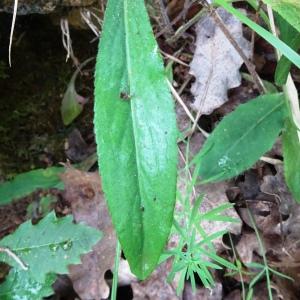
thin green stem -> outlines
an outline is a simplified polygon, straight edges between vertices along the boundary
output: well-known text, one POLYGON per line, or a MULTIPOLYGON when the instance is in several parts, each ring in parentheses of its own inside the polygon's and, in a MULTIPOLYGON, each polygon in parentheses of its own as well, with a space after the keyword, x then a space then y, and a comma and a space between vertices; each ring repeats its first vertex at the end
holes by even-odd
MULTIPOLYGON (((237 263, 238 272, 241 282, 242 290, 242 299, 245 300, 246 298, 245 288, 243 276, 241 268, 240 268, 237 263)), ((229 233, 229 237, 231 246, 233 253, 234 258, 236 262, 238 261, 237 255, 236 254, 235 247, 233 243, 232 237, 230 231, 229 233)))
POLYGON ((111 295, 111 300, 115 300, 117 299, 117 295, 118 279, 118 275, 119 265, 121 254, 121 246, 118 240, 117 242, 115 258, 114 266, 113 279, 111 295))
POLYGON ((249 208, 247 208, 248 213, 249 217, 254 229, 255 233, 256 234, 260 249, 263 260, 264 263, 266 276, 268 293, 269 295, 269 299, 271 300, 273 299, 272 294, 271 285, 269 268, 267 259, 265 253, 265 248, 263 244, 263 242, 258 231, 255 221, 249 208))

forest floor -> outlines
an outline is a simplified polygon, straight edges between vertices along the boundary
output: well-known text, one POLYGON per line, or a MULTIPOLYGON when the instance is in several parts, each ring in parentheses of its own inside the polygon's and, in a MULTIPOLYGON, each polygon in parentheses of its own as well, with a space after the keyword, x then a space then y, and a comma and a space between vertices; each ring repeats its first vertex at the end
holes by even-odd
MULTIPOLYGON (((81 63, 97 55, 98 41, 91 30, 70 25, 70 33, 75 60, 66 60, 67 53, 63 46, 61 28, 50 15, 35 15, 18 16, 14 36, 12 52, 12 68, 7 64, 11 14, 0 13, 0 46, 0 183, 11 179, 17 174, 39 168, 46 168, 64 163, 68 164, 66 174, 61 177, 65 184, 65 191, 49 190, 39 190, 28 196, 0 207, 0 238, 12 232, 29 217, 38 220, 44 212, 32 210, 32 203, 38 204, 45 195, 51 195, 50 207, 55 209, 60 216, 72 213, 87 200, 104 203, 102 192, 94 190, 94 194, 90 197, 91 182, 99 181, 96 162, 89 164, 89 158, 96 152, 93 128, 93 94, 94 68, 92 63, 83 68, 76 81, 76 91, 87 100, 82 112, 68 127, 63 124, 61 113, 62 100, 76 67, 74 63, 81 63), (89 166, 79 172, 70 166, 83 162, 89 166), (78 205, 75 209, 72 202, 74 198, 78 205), (86 177, 87 171, 94 175, 86 177), (89 191, 82 196, 82 190, 89 191), (77 189, 80 182, 81 191, 77 189)), ((232 180, 204 187, 199 190, 207 195, 208 207, 229 202, 236 205, 229 214, 240 219, 240 225, 210 225, 210 233, 226 228, 230 233, 217 243, 218 254, 232 261, 236 255, 242 264, 262 261, 262 257, 266 257, 270 266, 293 278, 294 282, 278 276, 272 276, 271 283, 274 299, 295 300, 300 298, 300 287, 298 283, 300 278, 300 254, 298 242, 300 237, 300 220, 296 213, 299 209, 294 203, 284 181, 282 167, 282 146, 279 140, 266 155, 270 160, 261 160, 243 174, 232 180), (249 208, 255 220, 255 226, 247 212, 249 208), (264 249, 259 246, 259 238, 263 239, 264 249), (233 243, 236 251, 232 252, 233 243)), ((185 32, 172 39, 177 29, 191 20, 202 8, 195 4, 184 11, 183 2, 178 0, 168 7, 168 19, 178 21, 173 23, 164 21, 163 12, 155 7, 150 11, 153 26, 166 66, 171 66, 175 88, 191 112, 194 99, 191 88, 195 80, 190 73, 190 67, 196 47, 196 33, 195 26, 188 27, 185 32)), ((222 271, 214 271, 216 285, 212 291, 205 289, 199 279, 197 293, 193 294, 187 281, 182 297, 175 294, 176 283, 167 283, 165 270, 158 269, 146 282, 138 282, 129 275, 125 264, 125 278, 119 288, 119 299, 146 299, 155 300, 180 299, 235 300, 242 299, 242 282, 246 285, 251 281, 251 276, 245 266, 242 280, 239 274, 228 276, 222 271)), ((254 83, 244 77, 238 87, 228 89, 228 101, 208 114, 199 116, 198 125, 204 132, 210 133, 224 116, 233 111, 238 105, 258 96, 259 92, 254 83)), ((112 262, 107 266, 98 273, 91 273, 95 281, 86 280, 86 288, 82 290, 66 276, 61 276, 55 285, 56 294, 51 299, 75 299, 87 293, 86 289, 95 289, 98 297, 105 296, 112 277, 112 262)), ((273 83, 276 64, 274 49, 258 36, 254 36, 252 61, 260 78, 273 83)), ((269 299, 264 276, 255 285, 253 299, 260 300, 269 299)), ((195 154, 205 141, 205 134, 197 131, 190 139, 191 156, 195 154)), ((182 107, 177 102, 176 107, 179 130, 184 131, 191 123, 182 107)), ((300 89, 300 70, 291 69, 296 85, 300 89)), ((243 35, 249 42, 253 36, 249 29, 243 28, 243 35)), ((249 7, 244 6, 250 16, 255 17, 255 13, 249 7)), ((108 220, 108 233, 113 235, 111 225, 108 220)), ((0 278, 7 270, 0 267, 0 278)), ((242 64, 241 72, 247 72, 247 68, 242 64)), ((83 208, 76 213, 85 214, 83 208)), ((112 260, 114 252, 107 256, 112 260)), ((185 145, 179 145, 183 152, 185 145)), ((108 249, 114 248, 108 244, 108 249)))

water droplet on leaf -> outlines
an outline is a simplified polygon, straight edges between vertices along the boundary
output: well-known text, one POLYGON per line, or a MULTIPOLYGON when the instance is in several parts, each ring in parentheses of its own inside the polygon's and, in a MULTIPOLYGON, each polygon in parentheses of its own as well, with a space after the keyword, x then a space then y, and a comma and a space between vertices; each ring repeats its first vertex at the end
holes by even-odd
POLYGON ((51 251, 56 252, 59 248, 60 247, 56 244, 50 244, 49 247, 51 251))
POLYGON ((73 244, 71 240, 69 240, 62 245, 63 250, 67 251, 71 249, 73 244))

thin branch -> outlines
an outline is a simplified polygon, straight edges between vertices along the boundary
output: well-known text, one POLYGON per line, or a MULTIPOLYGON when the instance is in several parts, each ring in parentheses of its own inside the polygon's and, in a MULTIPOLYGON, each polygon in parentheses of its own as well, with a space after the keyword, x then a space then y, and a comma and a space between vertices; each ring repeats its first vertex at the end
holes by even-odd
POLYGON ((18 264, 19 264, 22 269, 26 271, 27 270, 29 269, 28 266, 23 263, 20 258, 9 249, 8 248, 0 247, 0 252, 6 253, 9 256, 18 264))
POLYGON ((175 62, 177 62, 177 63, 187 67, 189 67, 189 65, 179 59, 174 56, 167 53, 161 50, 159 51, 166 57, 175 62))
POLYGON ((254 64, 249 60, 232 35, 217 12, 212 8, 210 10, 213 18, 216 23, 222 31, 223 33, 238 53, 243 60, 246 66, 253 78, 255 84, 261 95, 262 94, 263 94, 267 92, 267 91, 264 86, 262 81, 256 72, 254 64))
MULTIPOLYGON (((187 12, 191 6, 194 2, 192 1, 193 2, 186 1, 188 2, 185 2, 183 10, 171 21, 169 25, 172 27, 172 32, 174 32, 173 28, 172 26, 174 25, 183 18, 185 17, 187 12)), ((162 35, 167 31, 169 27, 166 27, 161 30, 161 31, 156 34, 156 38, 160 37, 162 35)), ((169 39, 167 39, 167 43, 169 41, 171 41, 173 42, 173 38, 176 34, 175 32, 174 36, 169 39)))
POLYGON ((164 33, 168 31, 171 33, 175 32, 174 31, 168 15, 165 5, 163 1, 164 0, 158 0, 159 4, 164 25, 165 25, 165 29, 164 33))
MULTIPOLYGON (((187 30, 202 18, 206 15, 207 11, 207 9, 206 8, 202 8, 195 16, 186 23, 180 27, 178 29, 172 37, 167 40, 168 43, 170 43, 174 42, 183 35, 186 30, 187 30)), ((181 16, 182 17, 180 13, 174 20, 175 21, 176 21, 175 23, 180 20, 181 16), (178 16, 179 17, 178 20, 176 20, 178 16)), ((173 24, 173 21, 172 22, 173 24)))
MULTIPOLYGON (((172 93, 174 97, 182 107, 186 113, 187 115, 193 123, 194 124, 196 120, 195 119, 187 107, 182 99, 177 92, 173 86, 168 79, 167 82, 172 93)), ((197 124, 197 127, 202 134, 206 137, 208 137, 209 134, 204 130, 197 124)))
POLYGON ((10 33, 9 50, 9 64, 11 68, 11 52, 12 48, 13 34, 15 26, 17 13, 18 5, 18 0, 15 0, 14 5, 13 15, 11 29, 10 33))

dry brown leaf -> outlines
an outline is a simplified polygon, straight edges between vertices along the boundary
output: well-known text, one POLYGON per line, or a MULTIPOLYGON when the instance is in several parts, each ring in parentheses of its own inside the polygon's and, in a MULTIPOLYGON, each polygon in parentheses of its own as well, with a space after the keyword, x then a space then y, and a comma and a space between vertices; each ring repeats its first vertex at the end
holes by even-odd
MULTIPOLYGON (((209 114, 215 109, 219 107, 228 100, 227 91, 232 88, 238 87, 241 83, 241 77, 239 71, 243 61, 238 53, 221 30, 215 23, 212 17, 208 16, 197 23, 196 30, 197 37, 196 44, 196 48, 193 60, 190 66, 190 73, 195 76, 196 80, 191 89, 192 94, 195 96, 195 101, 193 104, 193 108, 203 114, 209 114)), ((217 11, 229 31, 240 47, 248 58, 250 57, 251 49, 250 43, 243 37, 242 24, 233 15, 228 13, 223 8, 218 8, 217 11)))
POLYGON ((74 162, 80 162, 87 158, 90 155, 95 152, 95 148, 94 145, 88 145, 83 138, 79 130, 75 128, 69 135, 65 143, 65 152, 68 158, 74 162))
POLYGON ((261 186, 261 191, 267 194, 274 195, 279 199, 280 203, 280 212, 286 215, 289 215, 295 203, 285 183, 284 175, 283 170, 283 166, 277 164, 276 169, 277 172, 275 176, 271 175, 264 176, 263 180, 263 184, 261 186))
MULTIPOLYGON (((201 185, 199 188, 199 192, 203 193, 206 195, 203 202, 200 210, 203 212, 207 212, 223 204, 228 203, 228 199, 226 195, 226 191, 228 187, 227 182, 219 182, 221 183, 216 183, 201 185)), ((226 230, 232 233, 237 235, 241 233, 241 228, 242 224, 241 222, 237 223, 221 222, 210 221, 206 221, 202 223, 202 224, 206 230, 206 232, 211 234, 218 231, 222 230, 226 230)), ((224 211, 223 215, 239 220, 240 219, 235 209, 231 208, 224 211)), ((222 240, 214 240, 220 242, 222 240)))
POLYGON ((260 250, 258 241, 256 236, 254 232, 246 232, 244 231, 239 242, 238 243, 236 247, 236 251, 240 260, 245 264, 246 264, 250 263, 254 261, 253 257, 255 253, 260 254, 260 250))
POLYGON ((267 197, 263 197, 259 198, 259 197, 255 200, 251 200, 247 201, 248 208, 241 207, 238 211, 241 218, 248 226, 254 229, 254 225, 249 217, 249 213, 248 209, 250 210, 255 221, 255 226, 261 231, 264 236, 277 236, 280 240, 280 223, 281 219, 279 211, 278 204, 274 198, 268 199, 268 194, 267 197))
POLYGON ((150 277, 150 278, 144 281, 140 282, 132 283, 132 288, 134 296, 133 300, 180 300, 181 298, 176 295, 176 286, 174 286, 174 283, 168 283, 166 279, 168 274, 171 267, 171 261, 167 261, 159 266, 150 277))
POLYGON ((83 172, 69 167, 66 172, 61 177, 65 185, 65 191, 64 196, 71 206, 73 215, 76 222, 82 222, 93 227, 97 228, 103 232, 104 236, 99 243, 97 243, 92 252, 82 256, 82 265, 73 265, 69 267, 70 273, 70 277, 73 283, 75 290, 82 300, 91 300, 89 299, 99 300, 108 298, 109 294, 109 288, 104 278, 105 272, 113 268, 116 243, 116 238, 108 212, 101 188, 100 177, 98 172, 92 173, 83 172))
POLYGON ((227 295, 224 299, 225 300, 240 300, 242 299, 242 295, 240 290, 238 289, 236 289, 234 290, 227 295))

